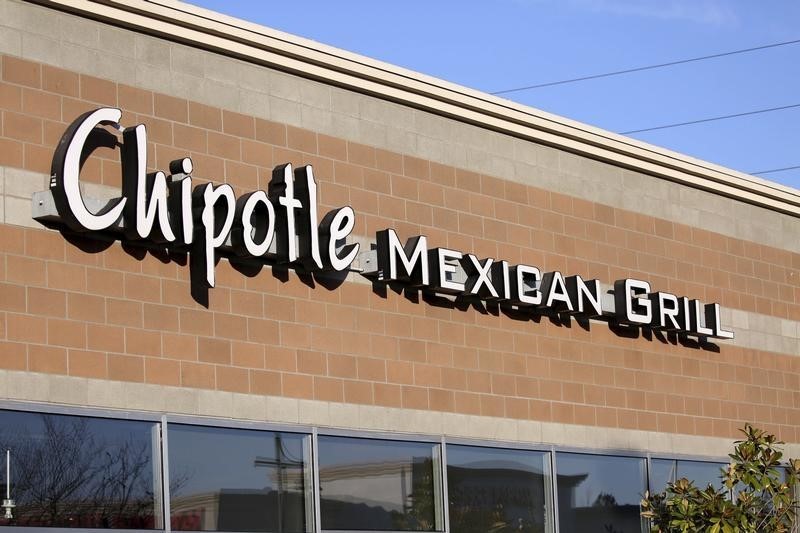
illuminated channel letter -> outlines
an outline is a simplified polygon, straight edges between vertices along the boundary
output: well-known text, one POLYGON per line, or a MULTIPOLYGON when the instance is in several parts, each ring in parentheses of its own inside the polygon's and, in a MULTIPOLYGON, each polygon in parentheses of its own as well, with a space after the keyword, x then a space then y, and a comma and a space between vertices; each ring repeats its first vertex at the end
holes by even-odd
POLYGON ((237 255, 259 257, 266 255, 274 238, 275 218, 274 208, 267 195, 264 191, 259 190, 241 196, 236 202, 234 221, 231 232, 231 240, 237 255))
POLYGON ((566 277, 565 281, 570 300, 575 303, 575 312, 586 315, 589 318, 599 317, 603 314, 601 302, 600 285, 599 281, 595 279, 589 280, 585 280, 579 275, 575 275, 566 277))
POLYGON ((457 251, 444 248, 435 248, 428 251, 428 262, 432 284, 431 288, 435 291, 444 293, 455 294, 463 293, 465 289, 464 283, 453 280, 454 274, 458 271, 457 265, 463 256, 462 252, 457 251))
POLYGON ((193 258, 205 273, 205 281, 209 287, 215 287, 215 268, 216 254, 215 250, 224 244, 232 228, 235 212, 235 196, 232 187, 226 183, 215 187, 211 184, 205 184, 195 187, 193 195, 193 201, 195 208, 195 213, 199 215, 199 224, 195 225, 197 234, 194 245, 193 258))
POLYGON ((724 330, 721 325, 721 309, 719 303, 705 304, 705 323, 713 329, 713 335, 718 338, 727 339, 734 339, 734 334, 732 331, 724 330))
POLYGON ((187 157, 170 162, 171 179, 169 185, 169 197, 168 201, 171 223, 175 230, 176 234, 180 236, 182 244, 191 244, 193 239, 193 224, 191 200, 193 163, 190 158, 187 157))
POLYGON ((467 281, 465 285, 466 292, 471 295, 476 295, 482 298, 486 298, 497 299, 499 296, 492 283, 491 274, 491 269, 494 262, 493 258, 486 258, 482 264, 474 254, 468 254, 462 259, 461 263, 467 274, 467 281))
POLYGON ((418 236, 408 239, 405 246, 401 245, 399 238, 393 229, 386 229, 376 232, 378 268, 382 271, 383 281, 401 281, 406 282, 413 286, 427 286, 429 282, 429 271, 427 257, 427 238, 423 236, 418 236), (402 264, 402 271, 397 267, 402 264))
POLYGON ((512 294, 511 303, 520 306, 539 306, 542 302, 542 294, 539 288, 542 276, 540 270, 535 267, 527 265, 517 265, 511 268, 511 274, 510 278, 512 294))
POLYGON ((671 293, 659 292, 649 294, 649 298, 651 302, 653 319, 651 323, 651 328, 669 331, 678 331, 683 328, 679 322, 681 310, 678 298, 671 293))
POLYGON ((268 189, 268 194, 275 207, 282 206, 285 212, 282 216, 278 216, 276 222, 276 243, 279 260, 286 263, 293 263, 299 258, 296 237, 296 226, 295 211, 302 208, 301 202, 294 195, 294 182, 291 163, 275 167, 268 189))
POLYGON ((320 253, 318 228, 317 187, 314 177, 312 165, 307 165, 295 169, 295 194, 301 205, 299 218, 296 222, 299 248, 298 254, 305 267, 313 269, 323 269, 323 264, 320 253))
POLYGON ((112 108, 101 108, 82 114, 68 127, 61 139, 55 152, 52 164, 50 186, 59 214, 69 228, 75 231, 102 231, 114 225, 121 218, 126 202, 126 198, 117 199, 101 214, 95 214, 89 211, 84 202, 80 191, 79 178, 82 153, 90 134, 97 126, 108 125, 120 129, 121 110, 112 108))
POLYGON ((166 175, 162 172, 146 173, 147 163, 147 139, 145 126, 141 124, 131 128, 126 128, 123 132, 123 143, 121 149, 122 175, 122 186, 123 194, 128 200, 123 213, 125 220, 125 233, 129 239, 148 239, 158 242, 174 242, 176 238, 170 225, 168 210, 167 190, 168 190, 166 175), (158 218, 157 228, 153 228, 158 218))
POLYGON ((649 324, 652 319, 652 309, 651 300, 640 298, 637 296, 648 294, 651 289, 650 284, 645 281, 633 279, 617 280, 614 285, 616 314, 622 322, 632 324, 649 324))
POLYGON ((339 242, 343 242, 351 233, 355 225, 355 214, 350 205, 330 211, 326 214, 320 226, 320 239, 322 247, 326 252, 324 263, 325 267, 337 271, 342 271, 349 267, 358 255, 360 245, 356 243, 344 245, 337 254, 337 247, 339 242))
POLYGON ((568 293, 563 275, 557 271, 545 273, 542 282, 542 291, 544 298, 544 307, 551 308, 558 312, 574 312, 575 309, 568 293))

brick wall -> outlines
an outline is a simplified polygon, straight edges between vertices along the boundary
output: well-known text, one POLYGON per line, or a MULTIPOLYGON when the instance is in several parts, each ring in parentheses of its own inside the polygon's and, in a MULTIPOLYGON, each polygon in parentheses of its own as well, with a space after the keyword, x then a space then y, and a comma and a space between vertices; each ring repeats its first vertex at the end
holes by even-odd
MULTIPOLYGON (((731 436, 744 421, 756 422, 792 442, 800 441, 800 361, 795 354, 720 343, 717 351, 682 345, 657 336, 626 338, 602 323, 557 325, 547 319, 522 321, 478 308, 457 309, 433 305, 353 280, 335 289, 313 287, 292 272, 285 281, 266 267, 256 274, 222 260, 207 310, 192 300, 185 257, 161 257, 127 245, 106 244, 49 230, 4 224, 0 233, 0 367, 7 369, 331 401, 700 435, 731 436)), ((47 175, 54 146, 68 124, 83 111, 105 105, 123 108, 123 125, 147 124, 153 166, 165 170, 170 160, 190 154, 197 178, 230 183, 239 194, 266 186, 276 163, 314 164, 323 210, 350 204, 357 214, 356 233, 365 237, 392 226, 403 238, 422 233, 429 243, 608 281, 626 277, 647 278, 655 288, 721 303, 725 307, 797 322, 800 318, 800 254, 771 247, 469 171, 5 55, 2 59, 0 165, 47 175)), ((116 153, 108 151, 90 159, 82 179, 118 188, 120 175, 116 153)))

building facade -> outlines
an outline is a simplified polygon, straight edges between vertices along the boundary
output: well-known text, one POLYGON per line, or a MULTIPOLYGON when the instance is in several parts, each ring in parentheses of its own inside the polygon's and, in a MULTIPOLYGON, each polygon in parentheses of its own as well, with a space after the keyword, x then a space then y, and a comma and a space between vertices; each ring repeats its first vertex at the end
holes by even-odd
POLYGON ((2 134, 0 140, 0 444, 8 453, 5 530, 53 527, 244 531, 641 531, 638 503, 646 489, 659 490, 678 475, 713 483, 745 421, 778 435, 793 458, 800 452, 800 192, 501 99, 171 0, 129 0, 124 2, 0 0, 2 134))

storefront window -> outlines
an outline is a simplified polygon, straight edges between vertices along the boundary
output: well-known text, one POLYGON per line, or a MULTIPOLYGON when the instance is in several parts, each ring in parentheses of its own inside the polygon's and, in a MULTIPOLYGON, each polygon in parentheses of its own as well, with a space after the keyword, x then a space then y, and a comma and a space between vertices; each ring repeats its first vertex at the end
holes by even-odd
POLYGON ((10 451, 10 495, 17 505, 12 510, 13 518, 7 519, 0 512, 0 525, 52 527, 150 529, 162 528, 158 448, 158 427, 156 423, 13 411, 0 411, 0 448, 3 460, 0 464, 3 472, 2 497, 6 497, 6 450, 10 451))
POLYGON ((645 458, 639 458, 569 453, 556 453, 556 462, 559 523, 561 532, 587 532, 592 531, 622 533, 638 533, 643 531, 639 503, 645 491, 646 481, 645 458))
POLYGON ((667 487, 667 482, 674 482, 678 479, 686 478, 692 481, 697 488, 705 490, 709 484, 719 490, 722 486, 722 471, 727 465, 723 463, 667 459, 651 459, 650 482, 650 493, 662 493, 667 487))
POLYGON ((306 478, 309 473, 307 458, 310 436, 299 434, 174 424, 168 424, 168 436, 171 525, 173 530, 222 531, 255 531, 281 533, 302 533, 310 529, 311 521, 307 515, 307 491, 311 485, 306 478))
POLYGON ((553 532, 551 487, 550 458, 548 453, 524 450, 515 450, 473 446, 447 445, 447 471, 450 529, 452 533, 484 533, 488 531, 510 531, 532 533, 553 532))
POLYGON ((441 482, 438 478, 440 449, 439 444, 326 436, 319 436, 319 472, 321 524, 323 530, 359 530, 432 531, 441 529, 441 482))

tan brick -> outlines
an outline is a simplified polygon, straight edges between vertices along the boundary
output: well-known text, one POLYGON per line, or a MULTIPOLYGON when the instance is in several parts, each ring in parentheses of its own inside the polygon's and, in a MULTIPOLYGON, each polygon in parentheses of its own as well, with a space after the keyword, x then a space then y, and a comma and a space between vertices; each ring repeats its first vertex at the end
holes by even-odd
POLYGON ((20 85, 36 88, 41 88, 41 66, 37 63, 5 55, 2 60, 2 75, 4 81, 20 85))
POLYGON ((203 129, 190 126, 186 126, 181 124, 173 124, 174 145, 178 148, 205 153, 208 151, 208 138, 207 131, 203 129))
POLYGON ((347 160, 347 142, 344 140, 329 136, 328 135, 318 134, 317 136, 318 150, 319 155, 341 161, 347 160))
POLYGON ((250 139, 255 138, 255 120, 253 117, 230 111, 223 110, 222 115, 222 119, 223 131, 228 134, 250 139))
POLYGON ((250 390, 252 394, 270 395, 277 396, 282 395, 282 385, 281 374, 277 372, 256 370, 249 371, 250 383, 250 390))
POLYGON ((160 118, 186 124, 188 121, 189 110, 188 109, 188 102, 184 99, 178 98, 156 93, 154 96, 154 107, 156 116, 160 118))
POLYGON ((109 324, 137 327, 141 327, 143 323, 143 310, 141 302, 136 302, 111 298, 106 299, 106 316, 109 324))
POLYGON ((106 359, 106 355, 102 352, 69 349, 68 354, 69 375, 89 378, 102 379, 106 378, 107 372, 106 359))
POLYGON ((232 364, 235 366, 251 368, 264 368, 265 358, 265 348, 262 344, 256 343, 234 341, 232 344, 232 364))
POLYGON ((52 151, 49 147, 45 147, 26 143, 23 148, 23 168, 26 170, 43 174, 49 172, 50 168, 50 164, 47 160, 51 157, 52 151))
POLYGON ((314 399, 321 401, 342 402, 344 397, 343 388, 343 381, 339 379, 316 376, 314 379, 314 399))
POLYGON ((43 139, 43 124, 41 119, 18 113, 7 111, 3 113, 3 136, 21 141, 40 144, 43 139))
POLYGON ((22 343, 0 341, 0 353, 3 355, 0 358, 0 368, 11 370, 25 370, 28 368, 27 345, 22 343))
POLYGON ((58 94, 73 97, 78 97, 80 89, 79 75, 73 72, 47 65, 43 65, 41 73, 42 75, 42 88, 47 91, 58 94))
POLYGON ((27 290, 28 312, 36 315, 65 318, 66 314, 66 292, 34 287, 29 287, 27 290))
POLYGON ((10 139, 0 139, 0 165, 19 168, 23 167, 24 163, 24 146, 21 142, 10 139))
POLYGON ((58 121, 61 120, 61 101, 60 96, 32 89, 23 89, 23 109, 24 113, 34 116, 58 121))
POLYGON ((216 339, 212 338, 198 338, 198 357, 199 361, 220 364, 231 364, 231 342, 227 340, 216 339))
POLYGON ((215 336, 229 339, 242 340, 248 339, 247 318, 235 315, 222 313, 214 313, 214 332, 215 336))
POLYGON ((26 288, 24 286, 4 283, 0 283, 0 309, 9 311, 26 312, 27 308, 26 288))
POLYGON ((108 374, 108 378, 113 380, 137 382, 144 382, 144 358, 137 356, 131 356, 115 354, 110 354, 107 356, 108 374))
POLYGON ((123 273, 108 270, 92 268, 88 268, 86 277, 87 281, 87 288, 90 293, 106 296, 113 296, 122 297, 124 289, 123 278, 123 273))
POLYGON ((6 313, 6 339, 13 341, 18 341, 45 344, 47 341, 47 322, 45 318, 12 313, 6 313))
POLYGON ((198 356, 197 347, 197 338, 192 335, 184 335, 168 333, 162 333, 163 356, 169 358, 192 361, 196 361, 198 356))
POLYGON ((87 344, 86 325, 80 321, 65 320, 52 318, 47 320, 47 336, 49 344, 74 348, 86 348, 87 344))
POLYGON ((149 357, 144 360, 145 366, 145 382, 150 383, 169 386, 181 386, 181 363, 177 361, 158 358, 149 357))
POLYGON ((86 270, 84 266, 58 262, 47 262, 46 266, 47 286, 54 289, 70 290, 75 291, 82 291, 86 289, 86 270))
POLYGON ((366 405, 372 405, 374 400, 372 385, 367 382, 362 382, 350 380, 344 380, 344 394, 345 402, 366 405))
POLYGON ((0 109, 21 112, 23 99, 22 101, 23 88, 8 84, 2 83, 0 86, 0 109))
POLYGON ((247 369, 222 366, 216 366, 216 388, 224 391, 245 393, 249 393, 249 374, 247 369))
POLYGON ((268 143, 277 146, 286 146, 287 142, 287 133, 285 125, 261 119, 255 119, 255 136, 258 141, 268 143))
POLYGON ((420 387, 406 386, 402 386, 401 393, 403 407, 409 409, 422 409, 427 410, 429 407, 429 401, 427 389, 420 387))
POLYGON ((208 389, 214 390, 215 386, 215 370, 214 365, 197 363, 181 362, 181 385, 189 387, 208 389))
POLYGON ((67 352, 64 348, 36 345, 31 345, 28 349, 28 353, 29 371, 38 372, 60 374, 67 374, 67 352))
POLYGON ((313 380, 312 376, 297 374, 282 374, 282 391, 285 396, 289 397, 307 399, 313 399, 313 380))
POLYGON ((130 354, 134 354, 150 356, 161 356, 161 335, 159 332, 130 328, 126 328, 125 333, 125 340, 126 352, 130 354))
POLYGON ((203 128, 217 131, 221 131, 222 127, 222 114, 220 109, 194 102, 188 102, 188 122, 192 125, 203 128))
POLYGON ((107 80, 85 75, 80 75, 80 90, 81 98, 88 101, 111 106, 117 106, 117 87, 115 83, 107 80))
POLYGON ((124 110, 143 114, 152 115, 154 111, 154 100, 152 92, 143 89, 137 88, 122 84, 118 84, 117 91, 118 105, 124 110))

